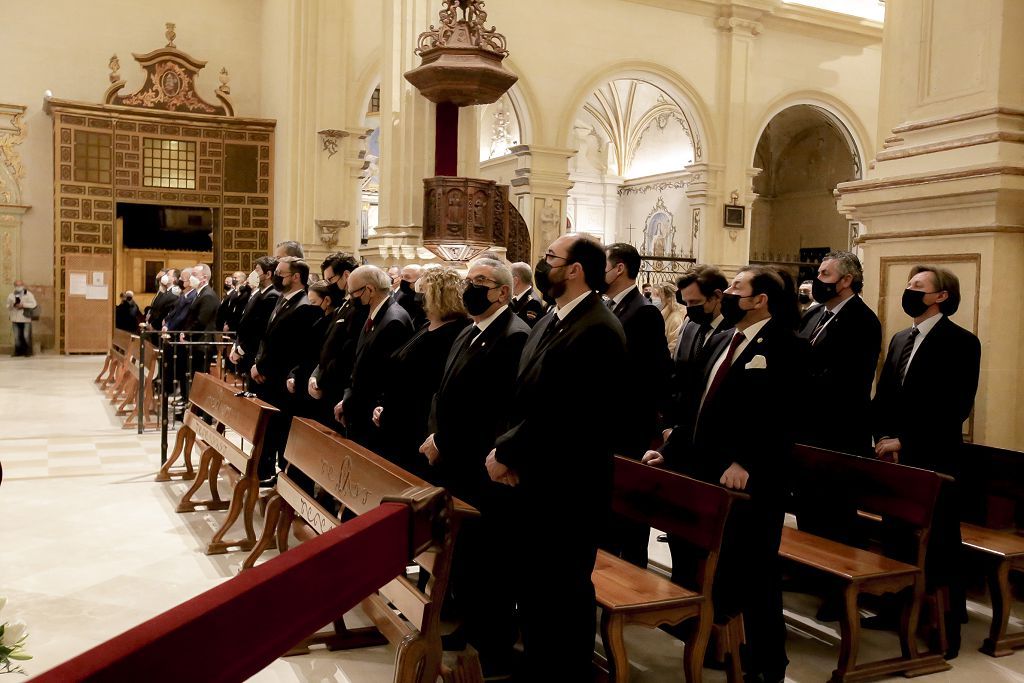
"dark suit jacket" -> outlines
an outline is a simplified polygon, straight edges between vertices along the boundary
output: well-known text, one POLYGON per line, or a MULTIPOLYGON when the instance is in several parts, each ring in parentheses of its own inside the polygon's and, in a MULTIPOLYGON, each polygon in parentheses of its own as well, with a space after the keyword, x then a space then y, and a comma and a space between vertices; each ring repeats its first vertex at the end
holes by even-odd
POLYGON ((506 427, 506 419, 516 387, 516 378, 524 345, 530 332, 529 326, 509 309, 492 322, 474 343, 470 344, 475 331, 472 325, 463 330, 452 346, 437 393, 434 397, 429 423, 440 457, 428 479, 450 488, 455 495, 480 508, 490 502, 486 495, 492 485, 487 474, 484 463, 498 436, 506 427))
POLYGON ((306 354, 297 360, 296 365, 289 371, 288 378, 295 380, 296 396, 300 403, 310 403, 314 400, 309 396, 307 387, 310 376, 317 364, 323 344, 326 339, 334 320, 334 315, 329 316, 322 316, 315 321, 310 331, 312 338, 311 343, 305 348, 306 354))
POLYGON ((808 384, 800 390, 801 405, 807 405, 797 436, 800 442, 824 448, 860 455, 872 454, 870 410, 871 390, 881 346, 881 325, 876 315, 858 295, 848 300, 817 336, 815 343, 810 344, 812 335, 827 308, 823 305, 814 307, 803 316, 798 336, 808 341, 810 345, 807 360, 808 384))
POLYGON ((427 460, 417 450, 428 435, 428 422, 432 399, 441 381, 445 366, 455 340, 470 322, 467 318, 451 321, 435 330, 429 330, 429 324, 425 324, 402 346, 392 356, 389 370, 391 375, 384 388, 384 397, 380 405, 384 407, 381 419, 382 447, 384 455, 403 468, 421 477, 427 474, 427 460))
POLYGON ((412 322, 414 330, 419 328, 426 320, 426 315, 422 301, 422 295, 412 291, 407 292, 400 289, 393 294, 393 301, 401 306, 408 314, 412 322))
POLYGON ((672 405, 665 421, 666 426, 672 426, 688 419, 682 412, 684 404, 693 390, 693 385, 703 381, 704 357, 710 350, 711 340, 715 334, 734 329, 723 319, 717 328, 711 328, 703 346, 697 347, 697 342, 700 325, 688 318, 682 327, 672 361, 672 374, 671 383, 672 405))
POLYGON ((534 290, 531 286, 529 289, 525 290, 520 298, 509 305, 513 312, 531 328, 537 323, 544 314, 546 309, 545 304, 534 295, 534 290))
POLYGON ((243 356, 238 365, 240 371, 246 373, 252 365, 254 359, 259 350, 261 340, 266 330, 268 321, 280 295, 279 291, 271 287, 264 292, 257 291, 252 294, 240 318, 236 338, 236 344, 243 352, 243 356))
POLYGON ((355 307, 351 301, 346 299, 336 312, 320 351, 319 363, 310 375, 317 378, 317 384, 323 395, 323 403, 333 408, 343 397, 345 389, 350 385, 357 343, 365 321, 369 314, 369 307, 355 307))
MULTIPOLYGON (((207 284, 197 295, 190 304, 185 325, 185 330, 200 332, 211 332, 216 330, 216 320, 218 309, 220 305, 220 299, 215 291, 207 284)), ((212 338, 206 338, 203 340, 212 340, 212 338)))
POLYGON ((411 337, 413 330, 411 321, 407 312, 389 297, 378 312, 369 331, 364 326, 358 337, 350 385, 344 390, 344 413, 351 438, 365 446, 370 436, 376 428, 372 424, 372 411, 382 400, 387 383, 392 377, 390 370, 393 353, 411 337))
POLYGON ((188 329, 186 325, 191 305, 196 297, 197 292, 194 288, 179 296, 174 306, 165 318, 164 322, 169 331, 181 331, 188 329))
POLYGON ((243 284, 232 301, 231 307, 226 320, 229 330, 233 331, 237 331, 240 319, 244 311, 253 292, 252 288, 247 284, 243 284))
MULTIPOLYGON (((604 527, 610 507, 611 473, 613 448, 622 441, 620 416, 628 398, 616 389, 614 377, 607 369, 627 366, 626 341, 621 325, 596 292, 591 292, 559 324, 552 336, 544 334, 559 318, 552 312, 533 328, 523 350, 510 411, 510 427, 496 439, 496 460, 517 472, 523 496, 535 501, 551 501, 577 536, 575 544, 590 545, 604 527)), ((528 514, 536 519, 544 505, 530 504, 528 514)), ((549 531, 540 523, 531 525, 530 534, 549 531)))
POLYGON ((718 390, 700 407, 715 361, 729 348, 735 330, 719 332, 706 345, 707 352, 702 354, 703 369, 701 381, 693 383, 685 403, 684 412, 688 419, 680 422, 662 449, 668 468, 717 485, 723 473, 735 461, 750 473, 747 490, 751 495, 779 504, 784 494, 787 463, 793 442, 793 431, 797 418, 795 407, 796 388, 802 386, 803 368, 806 343, 773 320, 769 320, 732 364, 718 390), (746 367, 756 356, 762 356, 764 368, 746 367))
POLYGON ((170 291, 165 291, 157 294, 154 298, 150 307, 148 320, 153 329, 157 330, 161 329, 165 318, 172 309, 179 298, 170 291))
POLYGON ((659 414, 667 410, 669 402, 669 384, 671 365, 665 334, 665 322, 658 307, 642 295, 639 289, 633 287, 613 310, 625 333, 629 362, 625 372, 621 377, 623 388, 628 390, 629 399, 624 407, 626 413, 620 417, 623 423, 623 440, 618 446, 618 453, 638 459, 649 449, 658 432, 659 414))
MULTIPOLYGON (((266 377, 263 388, 271 399, 286 395, 285 382, 291 370, 303 359, 314 354, 318 340, 312 332, 316 321, 322 317, 322 311, 319 307, 311 305, 304 291, 300 291, 280 305, 268 323, 260 344, 254 363, 260 373, 266 377)), ((289 406, 278 405, 279 409, 289 406)))
POLYGON ((910 328, 897 332, 891 340, 872 404, 874 433, 877 440, 886 437, 897 438, 901 441, 900 463, 938 471, 957 477, 959 469, 957 456, 962 439, 962 425, 972 411, 979 380, 981 345, 976 336, 943 316, 923 339, 908 368, 905 380, 900 382, 898 364, 903 349, 910 341, 910 328))

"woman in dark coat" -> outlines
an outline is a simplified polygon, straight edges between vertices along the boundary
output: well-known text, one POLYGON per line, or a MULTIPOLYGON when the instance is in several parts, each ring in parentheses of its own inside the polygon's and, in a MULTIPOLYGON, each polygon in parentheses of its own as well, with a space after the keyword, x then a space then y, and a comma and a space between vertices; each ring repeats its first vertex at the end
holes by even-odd
POLYGON ((462 300, 462 277, 451 267, 437 267, 426 270, 417 283, 417 288, 422 290, 428 322, 421 327, 407 343, 392 355, 391 374, 383 401, 374 411, 374 422, 380 429, 381 454, 407 471, 423 478, 428 472, 427 461, 417 450, 428 434, 427 425, 433 397, 439 387, 454 340, 469 322, 462 300))

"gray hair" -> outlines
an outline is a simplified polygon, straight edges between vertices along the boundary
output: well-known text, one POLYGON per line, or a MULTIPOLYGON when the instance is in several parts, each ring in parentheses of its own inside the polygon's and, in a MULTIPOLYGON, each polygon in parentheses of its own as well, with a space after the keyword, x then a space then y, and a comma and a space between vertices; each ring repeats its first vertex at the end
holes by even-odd
POLYGON ((533 286, 533 268, 528 263, 522 262, 517 262, 510 265, 510 272, 517 277, 518 277, 521 282, 529 286, 533 286))
POLYGON ((286 240, 275 245, 275 249, 283 248, 287 256, 293 256, 301 259, 304 258, 304 251, 302 246, 299 242, 292 240, 286 240))
POLYGON ((854 253, 847 251, 838 250, 827 253, 821 261, 835 260, 841 278, 847 275, 852 276, 851 288, 854 293, 859 293, 862 291, 864 282, 863 269, 859 259, 854 253))
POLYGON ((378 267, 373 265, 364 265, 356 268, 349 275, 350 279, 354 277, 361 281, 366 285, 370 285, 380 292, 388 292, 391 288, 391 280, 385 271, 378 267))
POLYGON ((472 263, 473 267, 484 266, 491 268, 493 272, 493 279, 498 285, 511 287, 513 283, 512 278, 512 272, 508 265, 495 259, 487 258, 479 258, 472 263))
POLYGON ((211 269, 207 264, 200 263, 193 267, 192 272, 194 274, 198 273, 209 281, 212 275, 211 269))

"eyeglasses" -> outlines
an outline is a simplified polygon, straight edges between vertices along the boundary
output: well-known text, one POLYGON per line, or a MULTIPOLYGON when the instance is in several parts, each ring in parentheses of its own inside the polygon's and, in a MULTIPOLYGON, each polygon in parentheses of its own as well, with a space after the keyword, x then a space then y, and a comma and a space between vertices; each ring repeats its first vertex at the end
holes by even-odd
POLYGON ((498 282, 490 278, 480 275, 473 278, 466 278, 464 281, 464 285, 467 286, 472 285, 483 286, 487 283, 492 283, 497 286, 500 286, 498 282))
POLYGON ((549 251, 545 253, 544 257, 546 261, 550 261, 552 259, 560 259, 567 262, 569 258, 560 256, 549 251))
POLYGON ((333 284, 336 283, 341 279, 341 275, 340 274, 335 274, 330 278, 326 278, 323 280, 329 284, 333 284))
POLYGON ((349 296, 353 299, 358 298, 362 295, 362 293, 369 285, 365 285, 358 289, 349 292, 349 296))

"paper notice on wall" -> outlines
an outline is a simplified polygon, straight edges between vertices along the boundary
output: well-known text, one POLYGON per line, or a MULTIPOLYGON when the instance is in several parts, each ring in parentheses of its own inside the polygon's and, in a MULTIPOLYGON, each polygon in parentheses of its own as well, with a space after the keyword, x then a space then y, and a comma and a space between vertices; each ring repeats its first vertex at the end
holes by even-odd
POLYGON ((100 286, 88 285, 85 294, 87 300, 109 300, 109 288, 105 285, 100 286))
POLYGON ((92 280, 91 284, 95 287, 100 287, 105 285, 105 273, 101 271, 92 271, 92 280))
POLYGON ((68 294, 71 295, 82 296, 86 295, 87 281, 87 273, 83 272, 71 272, 69 275, 69 287, 68 294))

